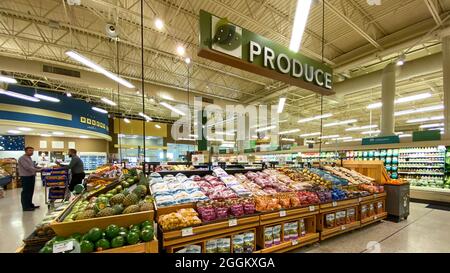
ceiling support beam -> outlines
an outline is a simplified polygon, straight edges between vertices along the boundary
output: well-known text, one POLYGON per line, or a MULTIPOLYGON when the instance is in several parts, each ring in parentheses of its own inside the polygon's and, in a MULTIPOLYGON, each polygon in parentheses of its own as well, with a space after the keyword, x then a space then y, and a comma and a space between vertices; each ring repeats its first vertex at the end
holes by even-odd
POLYGON ((443 23, 443 21, 440 16, 439 12, 439 8, 436 6, 435 1, 431 0, 424 0, 424 1, 428 8, 433 18, 438 26, 441 26, 443 23))

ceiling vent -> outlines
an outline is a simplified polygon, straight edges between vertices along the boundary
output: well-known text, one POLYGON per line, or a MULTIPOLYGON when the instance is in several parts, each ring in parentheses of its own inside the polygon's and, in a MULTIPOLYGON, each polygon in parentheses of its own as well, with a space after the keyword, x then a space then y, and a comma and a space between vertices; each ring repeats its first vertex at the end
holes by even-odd
POLYGON ((51 73, 56 74, 72 77, 80 78, 80 71, 73 70, 57 67, 47 65, 43 65, 43 72, 51 73))

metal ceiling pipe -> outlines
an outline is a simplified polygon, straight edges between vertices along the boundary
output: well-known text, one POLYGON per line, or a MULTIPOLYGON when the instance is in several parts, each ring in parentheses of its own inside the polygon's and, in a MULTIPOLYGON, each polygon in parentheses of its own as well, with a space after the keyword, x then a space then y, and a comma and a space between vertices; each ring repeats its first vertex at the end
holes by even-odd
POLYGON ((390 136, 394 135, 395 122, 394 119, 394 105, 396 86, 396 65, 390 62, 385 68, 382 73, 382 107, 381 130, 381 136, 390 136))
POLYGON ((442 51, 443 49, 443 57, 442 61, 443 69, 443 78, 444 100, 444 119, 445 117, 444 124, 444 139, 449 140, 450 138, 450 33, 442 38, 443 46, 442 51))
MULTIPOLYGON (((411 78, 442 71, 442 62, 443 54, 440 53, 435 54, 411 61, 406 62, 400 69, 396 81, 402 81, 407 80, 411 78)), ((361 76, 343 81, 334 85, 334 90, 338 98, 358 92, 380 87, 382 82, 383 71, 377 71, 361 76)))

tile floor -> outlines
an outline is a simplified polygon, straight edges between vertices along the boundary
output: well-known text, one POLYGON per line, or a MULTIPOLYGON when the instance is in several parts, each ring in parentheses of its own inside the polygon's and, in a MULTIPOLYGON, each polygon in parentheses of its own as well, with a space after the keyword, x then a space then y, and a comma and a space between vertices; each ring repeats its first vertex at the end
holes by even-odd
MULTIPOLYGON (((411 203, 411 213, 407 220, 399 223, 385 221, 329 239, 318 244, 294 251, 299 253, 348 252, 354 253, 365 252, 445 252, 450 253, 450 210, 444 210, 427 208, 427 204, 411 203)), ((22 212, 20 204, 20 195, 21 189, 7 190, 5 198, 0 199, 0 226, 3 236, 0 236, 0 252, 14 252, 20 245, 23 238, 32 232, 35 226, 43 218, 47 211, 45 203, 43 187, 37 181, 33 203, 42 207, 32 212, 22 212)))

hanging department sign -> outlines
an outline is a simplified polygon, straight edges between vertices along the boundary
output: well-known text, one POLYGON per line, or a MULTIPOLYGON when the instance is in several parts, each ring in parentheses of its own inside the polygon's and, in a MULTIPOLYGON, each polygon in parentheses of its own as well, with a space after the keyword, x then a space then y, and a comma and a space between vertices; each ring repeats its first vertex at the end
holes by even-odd
POLYGON ((200 49, 197 56, 202 57, 244 70, 309 90, 326 95, 330 95, 334 94, 333 89, 332 69, 322 63, 292 51, 266 38, 233 24, 229 23, 226 19, 217 17, 205 11, 200 10, 200 49))

